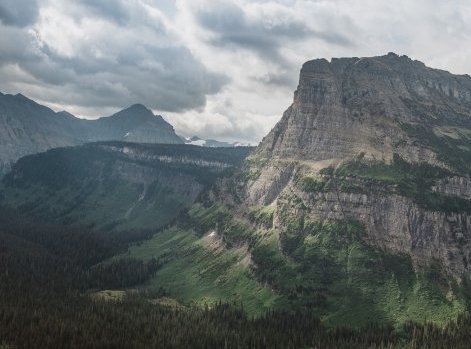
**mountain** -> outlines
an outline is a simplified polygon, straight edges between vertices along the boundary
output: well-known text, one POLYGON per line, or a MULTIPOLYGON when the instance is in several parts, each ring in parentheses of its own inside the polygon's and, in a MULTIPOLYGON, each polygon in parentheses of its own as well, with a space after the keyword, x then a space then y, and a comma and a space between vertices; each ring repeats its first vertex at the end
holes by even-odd
POLYGON ((307 205, 302 214, 313 219, 355 219, 364 225, 369 242, 376 246, 411 256, 415 265, 429 264, 434 258, 440 261, 444 272, 459 278, 468 268, 470 246, 468 224, 470 208, 469 182, 471 153, 471 77, 454 75, 444 71, 428 68, 422 63, 391 53, 383 57, 334 59, 330 63, 323 59, 306 62, 301 71, 299 85, 294 97, 294 101, 281 120, 264 139, 254 154, 253 159, 269 159, 269 165, 262 167, 262 175, 248 184, 246 199, 251 204, 280 204, 280 198, 287 189, 307 205), (274 172, 273 166, 281 161, 285 166, 274 172))
POLYGON ((203 190, 214 183, 217 178, 225 175, 246 156, 250 148, 224 149, 209 149, 186 145, 140 144, 114 141, 94 143, 73 147, 51 149, 46 152, 27 156, 20 159, 3 179, 0 185, 0 206, 6 206, 34 219, 56 224, 86 226, 91 229, 109 230, 138 229, 155 229, 169 223, 196 200, 203 190))
POLYGON ((192 251, 179 258, 171 259, 157 272, 153 283, 167 288, 177 297, 207 304, 222 299, 244 303, 249 311, 256 313, 268 308, 285 309, 311 309, 327 323, 357 326, 373 321, 400 324, 409 320, 444 323, 467 311, 471 305, 470 257, 471 253, 471 78, 427 67, 423 63, 391 53, 380 57, 325 59, 309 61, 303 65, 293 103, 273 129, 246 159, 238 172, 231 177, 219 180, 205 202, 195 204, 174 229, 155 237, 148 243, 129 249, 131 256, 142 257, 151 250, 155 257, 169 252, 165 241, 178 235, 178 242, 171 247, 171 251, 192 251), (172 276, 184 266, 186 282, 177 282, 172 276))
MULTIPOLYGON (((303 64, 293 103, 248 160, 245 170, 250 179, 238 183, 243 187, 236 198, 246 205, 245 210, 270 210, 270 219, 264 224, 272 229, 278 251, 266 245, 269 252, 287 271, 275 276, 285 281, 302 271, 300 284, 317 290, 331 307, 337 302, 349 311, 337 309, 330 316, 349 321, 349 313, 370 312, 359 309, 374 300, 375 314, 369 316, 394 320, 435 318, 428 312, 457 313, 466 309, 468 300, 458 285, 466 286, 470 279, 469 267, 471 247, 471 198, 469 190, 471 166, 471 78, 426 67, 423 63, 391 53, 385 56, 366 58, 318 59, 303 64)), ((277 287, 287 287, 276 278, 272 283, 277 287)))
POLYGON ((85 129, 80 121, 69 114, 63 113, 55 113, 50 109, 40 105, 20 94, 14 96, 8 95, 0 94, 0 173, 4 173, 10 168, 10 164, 22 156, 33 153, 43 151, 50 148, 76 144, 86 137, 85 129))
POLYGON ((89 125, 89 141, 117 140, 141 143, 152 143, 181 144, 181 139, 176 135, 172 126, 168 123, 159 115, 154 115, 151 110, 140 104, 136 104, 109 117, 103 117, 95 120, 85 122, 89 125))
POLYGON ((121 140, 135 142, 179 144, 183 143, 175 133, 172 126, 165 121, 161 116, 154 116, 150 110, 141 105, 135 105, 109 117, 105 117, 95 120, 85 120, 79 119, 66 112, 56 112, 29 99, 21 94, 13 95, 0 94, 0 174, 6 173, 14 162, 22 156, 39 152, 52 148, 65 146, 76 145, 92 141, 121 140))

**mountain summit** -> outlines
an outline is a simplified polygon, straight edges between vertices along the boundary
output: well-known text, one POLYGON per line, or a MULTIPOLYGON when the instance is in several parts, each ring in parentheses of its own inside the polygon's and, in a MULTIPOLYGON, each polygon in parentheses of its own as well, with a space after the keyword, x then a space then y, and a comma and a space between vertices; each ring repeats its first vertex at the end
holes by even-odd
POLYGON ((106 140, 122 140, 131 142, 146 143, 155 143, 180 144, 184 142, 176 135, 172 126, 159 115, 154 115, 151 110, 140 104, 135 104, 130 107, 116 113, 109 117, 104 117, 90 122, 92 131, 92 139, 97 141, 106 140))
POLYGON ((438 134, 446 134, 446 127, 470 128, 471 112, 471 77, 453 75, 448 72, 429 68, 419 61, 414 61, 407 57, 391 53, 381 57, 347 58, 333 59, 329 62, 323 58, 306 62, 301 69, 299 84, 294 96, 293 103, 284 114, 281 120, 262 142, 257 152, 260 156, 303 159, 308 160, 342 159, 362 154, 367 158, 390 162, 395 152, 407 161, 420 162, 439 163, 438 154, 430 148, 416 143, 404 126, 408 125, 412 126, 423 125, 438 134))

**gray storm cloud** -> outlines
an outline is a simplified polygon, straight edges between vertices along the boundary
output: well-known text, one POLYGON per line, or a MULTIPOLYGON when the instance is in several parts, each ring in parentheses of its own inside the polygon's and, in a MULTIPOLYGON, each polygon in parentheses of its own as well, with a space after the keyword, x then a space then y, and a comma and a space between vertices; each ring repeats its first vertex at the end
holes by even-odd
MULTIPOLYGON (((78 37, 71 53, 62 53, 60 44, 50 43, 42 31, 43 23, 35 23, 36 32, 0 25, 0 41, 1 45, 0 66, 4 66, 4 71, 0 71, 0 78, 4 85, 17 82, 26 74, 39 86, 44 86, 43 94, 55 87, 61 90, 61 102, 71 105, 123 108, 135 103, 142 103, 151 108, 163 111, 181 112, 186 110, 204 107, 207 96, 218 92, 229 80, 226 76, 209 71, 183 44, 166 39, 169 35, 165 26, 157 21, 149 19, 144 11, 134 11, 134 16, 143 16, 143 18, 132 17, 135 32, 124 27, 119 23, 131 20, 125 10, 124 2, 116 1, 96 1, 82 0, 77 8, 83 12, 73 13, 75 20, 67 22, 61 29, 65 32, 83 30, 84 34, 78 37), (90 11, 111 21, 107 26, 109 33, 98 32, 92 28, 79 27, 90 11), (18 79, 14 76, 17 71, 18 79)), ((24 24, 34 22, 37 16, 21 10, 27 5, 25 1, 19 1, 15 8, 10 6, 16 1, 9 1, 1 7, 2 23, 24 24), (4 7, 8 7, 8 14, 4 7)), ((60 33, 53 33, 67 43, 71 43, 69 39, 60 33)), ((48 17, 43 22, 54 20, 48 17)), ((47 99, 46 95, 40 99, 47 99)))
POLYGON ((35 23, 38 15, 38 11, 39 11, 37 2, 34 0, 2 0, 0 4, 0 22, 4 24, 9 26, 24 27, 35 23))
POLYGON ((331 30, 322 31, 311 28, 305 21, 287 16, 279 18, 273 18, 261 16, 255 19, 249 17, 243 8, 231 3, 222 4, 216 3, 212 6, 206 7, 194 14, 199 25, 214 34, 206 42, 216 48, 238 50, 243 49, 256 54, 265 61, 273 63, 282 68, 265 76, 265 82, 269 84, 291 86, 297 77, 297 66, 294 70, 292 62, 283 55, 282 51, 288 45, 309 40, 317 39, 333 45, 344 46, 353 46, 351 40, 341 33, 331 30))

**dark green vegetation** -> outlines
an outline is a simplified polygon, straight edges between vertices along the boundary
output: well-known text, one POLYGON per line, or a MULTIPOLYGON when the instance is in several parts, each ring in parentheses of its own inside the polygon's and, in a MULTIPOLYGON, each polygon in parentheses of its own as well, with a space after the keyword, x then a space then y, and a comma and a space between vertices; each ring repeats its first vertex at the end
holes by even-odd
POLYGON ((355 220, 335 220, 311 221, 301 218, 289 221, 280 234, 281 252, 274 248, 265 248, 262 253, 255 251, 254 259, 259 259, 269 273, 263 277, 271 279, 276 288, 286 295, 291 307, 303 306, 315 310, 328 323, 355 326, 373 321, 400 324, 408 320, 423 321, 428 320, 444 323, 467 309, 466 297, 457 285, 451 287, 445 280, 440 281, 440 267, 416 273, 409 256, 393 254, 389 252, 369 245, 364 242, 364 228, 355 220), (437 276, 432 281, 430 275, 435 272, 437 276), (447 292, 453 295, 447 299, 447 292))
MULTIPOLYGON (((248 317, 239 303, 230 305, 218 303, 211 307, 169 307, 156 304, 155 300, 168 293, 165 289, 158 292, 139 289, 127 292, 120 300, 106 301, 90 297, 88 290, 98 283, 108 282, 95 273, 93 265, 125 249, 128 243, 145 238, 147 234, 126 232, 116 234, 93 232, 83 229, 48 226, 28 223, 25 217, 6 209, 0 211, 0 299, 0 341, 2 348, 191 348, 332 348, 468 348, 471 318, 464 316, 442 328, 429 324, 422 325, 409 322, 398 329, 371 324, 359 329, 350 329, 342 327, 326 328, 312 311, 269 311, 256 318, 248 317)), ((141 273, 143 265, 147 265, 150 274, 158 273, 166 262, 156 260, 152 266, 142 260, 130 259, 108 262, 108 267, 118 279, 126 280, 131 271, 141 273)))
POLYGON ((382 190, 386 193, 396 193, 403 196, 411 198, 416 202, 425 208, 433 211, 452 212, 464 212, 471 213, 471 201, 462 198, 446 196, 432 191, 432 187, 437 180, 453 176, 455 172, 437 166, 433 166, 425 163, 413 164, 407 162, 395 153, 391 164, 386 164, 380 161, 366 161, 359 157, 357 159, 344 163, 336 169, 333 176, 334 180, 341 181, 346 193, 353 191, 348 187, 354 187, 356 192, 360 192, 360 188, 344 177, 349 177, 366 179, 385 184, 382 190))
POLYGON ((110 230, 136 228, 155 228, 168 223, 178 215, 181 210, 190 206, 197 198, 199 194, 219 177, 229 174, 232 167, 238 164, 246 155, 251 148, 206 148, 184 145, 147 145, 116 142, 90 144, 78 147, 53 149, 45 153, 28 156, 20 160, 9 174, 3 178, 0 188, 0 202, 38 219, 69 225, 84 225, 90 228, 110 230))
POLYGON ((440 160, 447 164, 462 174, 469 174, 471 171, 471 133, 469 129, 456 127, 445 127, 433 129, 420 125, 415 125, 403 124, 402 129, 410 136, 417 140, 417 144, 422 144, 435 151, 438 155, 440 160))

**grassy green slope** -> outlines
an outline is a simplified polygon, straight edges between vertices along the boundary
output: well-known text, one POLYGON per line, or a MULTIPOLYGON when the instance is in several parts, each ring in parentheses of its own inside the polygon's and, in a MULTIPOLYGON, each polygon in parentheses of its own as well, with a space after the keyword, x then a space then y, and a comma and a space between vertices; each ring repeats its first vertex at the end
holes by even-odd
MULTIPOLYGON (((416 274, 409 256, 395 254, 366 244, 364 227, 356 220, 313 220, 301 214, 294 216, 280 204, 266 207, 254 207, 241 218, 222 204, 194 204, 186 215, 180 215, 176 226, 154 235, 152 239, 129 248, 128 255, 145 261, 155 257, 164 262, 149 283, 141 287, 169 290, 170 296, 180 302, 212 305, 220 300, 241 303, 250 314, 258 315, 269 309, 312 310, 328 324, 358 326, 374 321, 398 324, 411 320, 443 323, 468 310, 467 287, 442 278, 439 262, 416 274), (278 220, 277 229, 273 228, 274 217, 278 220)), ((155 182, 144 184, 105 175, 110 173, 117 158, 101 154, 95 168, 89 165, 96 155, 96 149, 71 165, 54 157, 38 171, 18 171, 4 180, 1 195, 11 206, 38 216, 54 217, 69 223, 79 223, 102 228, 153 227, 165 224, 178 214, 181 208, 188 207, 188 202, 165 183, 155 182)), ((453 170, 422 164, 409 164, 396 155, 391 164, 367 161, 360 158, 345 163, 336 169, 330 168, 321 171, 322 176, 316 179, 308 177, 295 178, 296 190, 307 192, 330 192, 333 179, 339 191, 356 193, 371 189, 362 188, 362 179, 377 183, 387 195, 392 192, 412 198, 426 209, 469 212, 469 202, 433 193, 431 187, 434 181, 454 174, 453 170)), ((209 172, 212 177, 206 177, 207 169, 179 164, 169 169, 175 178, 175 171, 194 176, 203 187, 212 183, 221 173, 209 172)), ((288 205, 296 204, 294 197, 288 200, 288 205)), ((210 159, 220 162, 219 154, 210 159)), ((142 160, 132 164, 144 165, 142 160)))
POLYGON ((171 297, 185 304, 194 303, 198 305, 205 305, 212 306, 220 300, 243 305, 245 310, 250 314, 255 315, 261 314, 272 308, 279 298, 269 287, 259 283, 253 277, 248 264, 248 257, 246 248, 239 248, 225 249, 219 236, 212 232, 199 237, 188 231, 176 228, 172 228, 161 233, 157 234, 151 239, 138 246, 134 246, 129 249, 129 255, 146 260, 159 257, 165 260, 163 267, 159 269, 147 287, 158 289, 162 287, 170 292, 171 297))
MULTIPOLYGON (((156 235, 150 240, 138 246, 131 247, 128 253, 133 257, 147 260, 153 257, 165 260, 164 265, 146 287, 157 289, 162 287, 170 291, 170 296, 184 303, 213 304, 219 300, 241 303, 250 314, 261 314, 269 308, 287 310, 312 310, 330 325, 362 326, 370 322, 401 324, 408 320, 444 323, 466 310, 467 305, 461 288, 440 278, 438 266, 433 266, 418 275, 414 271, 409 256, 397 255, 369 246, 362 241, 363 228, 359 223, 352 221, 294 222, 290 229, 281 232, 271 229, 254 230, 240 222, 221 206, 205 207, 197 204, 190 211, 185 223, 156 235), (234 231, 243 231, 245 235, 242 240, 234 231)), ((253 219, 265 219, 257 211, 253 219)))

